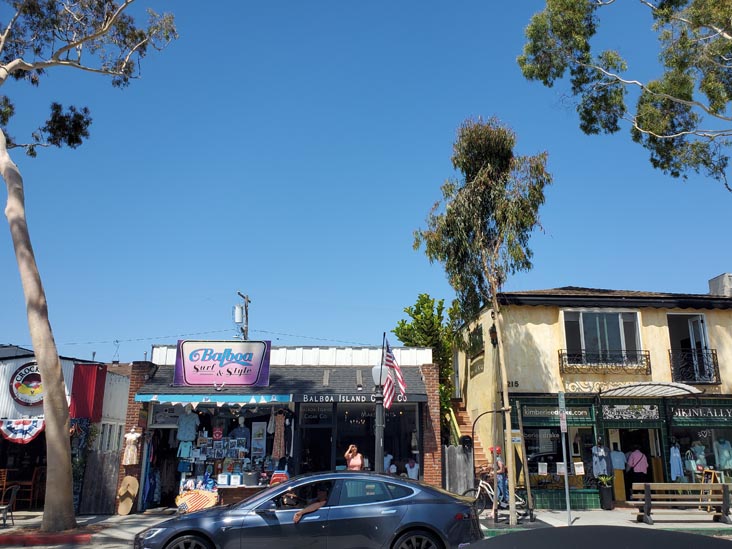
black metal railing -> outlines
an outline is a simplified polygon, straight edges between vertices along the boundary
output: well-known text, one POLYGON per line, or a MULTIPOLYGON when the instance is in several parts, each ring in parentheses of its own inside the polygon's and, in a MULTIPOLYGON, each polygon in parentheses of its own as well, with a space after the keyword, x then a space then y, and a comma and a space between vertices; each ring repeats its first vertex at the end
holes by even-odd
POLYGON ((678 382, 696 384, 721 384, 717 354, 716 349, 695 350, 693 349, 669 349, 669 355, 673 381, 678 382))
POLYGON ((650 352, 645 350, 572 351, 561 349, 559 353, 560 373, 623 374, 651 375, 651 367, 650 352))

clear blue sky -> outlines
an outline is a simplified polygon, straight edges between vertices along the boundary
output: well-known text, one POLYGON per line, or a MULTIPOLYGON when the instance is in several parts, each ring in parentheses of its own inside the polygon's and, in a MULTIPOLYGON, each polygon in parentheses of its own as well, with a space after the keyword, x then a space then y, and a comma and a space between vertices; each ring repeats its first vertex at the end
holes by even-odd
MULTIPOLYGON (((165 51, 144 59, 142 78, 125 91, 114 89, 105 77, 53 68, 37 90, 11 81, 1 90, 15 99, 18 110, 10 131, 19 139, 41 123, 51 100, 90 106, 94 118, 91 139, 78 150, 43 150, 35 160, 14 152, 24 177, 31 234, 49 302, 51 320, 60 354, 83 358, 141 360, 154 343, 174 343, 178 337, 224 339, 234 336, 231 310, 238 290, 251 296, 250 338, 272 340, 277 345, 380 345, 382 332, 392 330, 421 292, 450 300, 452 293, 440 265, 430 265, 422 252, 412 251, 412 232, 422 225, 444 179, 453 175, 450 160, 456 129, 465 118, 496 115, 516 131, 520 155, 547 151, 554 180, 541 215, 545 231, 533 237, 534 270, 511 278, 507 291, 576 286, 706 294, 708 279, 732 268, 729 240, 730 196, 718 183, 698 177, 682 183, 650 168, 645 150, 631 143, 628 134, 587 138, 580 131, 564 85, 549 89, 524 80, 515 61, 524 41, 523 29, 542 2, 340 2, 216 2, 216 10, 187 2, 146 2, 158 11, 174 10, 181 38, 165 51)), ((0 235, 0 342, 30 345, 20 282, 5 220, 0 235)), ((635 9, 611 22, 609 44, 654 53, 653 45, 636 41, 650 25, 645 10, 635 9)))

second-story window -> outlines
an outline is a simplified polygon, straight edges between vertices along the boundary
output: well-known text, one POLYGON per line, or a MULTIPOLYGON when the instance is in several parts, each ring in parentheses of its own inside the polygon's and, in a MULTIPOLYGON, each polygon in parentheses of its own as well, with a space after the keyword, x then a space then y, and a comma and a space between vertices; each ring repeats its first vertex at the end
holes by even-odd
POLYGON ((571 364, 636 363, 641 360, 639 355, 640 343, 638 324, 638 316, 636 312, 592 311, 564 311, 564 322, 565 328, 567 360, 571 364))

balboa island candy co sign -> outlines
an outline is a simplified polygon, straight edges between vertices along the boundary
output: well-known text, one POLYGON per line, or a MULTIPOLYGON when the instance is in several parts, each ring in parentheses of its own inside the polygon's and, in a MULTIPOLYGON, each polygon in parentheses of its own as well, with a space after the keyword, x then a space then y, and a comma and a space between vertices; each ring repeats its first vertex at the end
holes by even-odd
POLYGON ((25 363, 12 374, 10 382, 10 391, 11 395, 16 402, 24 406, 34 406, 42 403, 44 394, 42 382, 37 362, 25 363))
POLYGON ((230 385, 245 386, 269 386, 270 347, 271 343, 267 341, 178 341, 174 385, 213 386, 230 385))

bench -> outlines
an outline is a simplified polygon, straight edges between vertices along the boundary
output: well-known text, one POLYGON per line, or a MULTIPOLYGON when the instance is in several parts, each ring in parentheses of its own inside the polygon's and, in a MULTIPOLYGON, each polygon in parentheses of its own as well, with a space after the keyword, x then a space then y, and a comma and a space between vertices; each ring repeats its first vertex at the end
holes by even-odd
POLYGON ((712 514, 713 521, 728 524, 732 524, 730 517, 730 498, 729 485, 722 483, 633 483, 631 500, 634 506, 638 507, 636 521, 654 525, 651 514, 670 513, 684 513, 688 518, 688 510, 695 509, 712 514))

